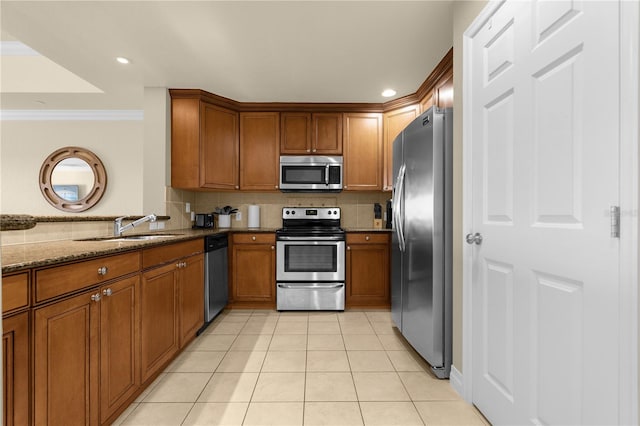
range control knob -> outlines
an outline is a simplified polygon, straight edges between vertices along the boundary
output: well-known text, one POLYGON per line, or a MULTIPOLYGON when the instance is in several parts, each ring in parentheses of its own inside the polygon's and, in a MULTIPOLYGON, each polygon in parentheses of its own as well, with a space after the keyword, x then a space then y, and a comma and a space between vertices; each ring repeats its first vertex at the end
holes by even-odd
POLYGON ((338 215, 336 214, 338 214, 337 211, 338 210, 334 211, 334 214, 338 215))
POLYGON ((294 215, 297 213, 294 211, 292 211, 291 214, 294 215))
POLYGON ((289 213, 291 212, 287 210, 285 213, 287 215, 291 214, 289 213))
POLYGON ((328 211, 328 215, 331 215, 333 213, 330 211, 328 211))

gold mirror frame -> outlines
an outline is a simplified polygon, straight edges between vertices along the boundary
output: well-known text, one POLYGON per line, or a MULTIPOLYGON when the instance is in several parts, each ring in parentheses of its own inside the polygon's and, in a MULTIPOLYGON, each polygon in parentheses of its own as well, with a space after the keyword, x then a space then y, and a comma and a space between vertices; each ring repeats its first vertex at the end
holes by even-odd
POLYGON ((67 212, 80 212, 88 210, 98 203, 104 194, 107 183, 107 177, 105 168, 99 158, 92 152, 86 149, 78 147, 65 147, 55 151, 46 158, 41 167, 39 177, 39 183, 40 189, 44 197, 51 205, 60 210, 67 212), (76 201, 70 201, 61 197, 54 191, 52 181, 52 174, 56 165, 62 161, 69 158, 78 158, 85 161, 90 167, 94 175, 94 184, 92 188, 85 197, 76 201))

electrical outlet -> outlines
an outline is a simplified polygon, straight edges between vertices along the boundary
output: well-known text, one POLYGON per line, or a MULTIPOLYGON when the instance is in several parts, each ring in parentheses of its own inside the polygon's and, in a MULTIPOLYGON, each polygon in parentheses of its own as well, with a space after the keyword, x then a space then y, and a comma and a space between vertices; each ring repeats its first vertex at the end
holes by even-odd
POLYGON ((242 220, 242 216, 241 212, 237 212, 235 215, 236 217, 236 221, 240 221, 242 220))
POLYGON ((149 230, 154 230, 158 229, 158 222, 150 222, 149 225, 149 230))
POLYGON ((165 223, 163 222, 158 222, 157 225, 157 229, 164 229, 165 227, 165 223))
POLYGON ((189 202, 185 203, 185 211, 186 213, 190 213, 191 211, 191 207, 189 202))

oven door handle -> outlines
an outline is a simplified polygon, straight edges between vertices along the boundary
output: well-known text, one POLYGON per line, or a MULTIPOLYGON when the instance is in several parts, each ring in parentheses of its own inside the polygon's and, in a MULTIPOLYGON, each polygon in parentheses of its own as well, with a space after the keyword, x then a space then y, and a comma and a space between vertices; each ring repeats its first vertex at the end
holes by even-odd
POLYGON ((280 288, 287 289, 332 289, 337 288, 344 287, 344 284, 340 283, 339 284, 325 285, 294 285, 280 284, 276 285, 280 288))
POLYGON ((299 241, 303 242, 324 241, 343 241, 345 240, 344 236, 324 236, 302 237, 278 236, 277 239, 279 241, 299 241))

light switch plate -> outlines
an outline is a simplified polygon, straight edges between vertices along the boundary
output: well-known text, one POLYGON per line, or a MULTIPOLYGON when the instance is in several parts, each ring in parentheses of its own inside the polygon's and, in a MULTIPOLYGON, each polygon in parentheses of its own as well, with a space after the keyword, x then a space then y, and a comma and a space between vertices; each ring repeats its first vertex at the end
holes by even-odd
POLYGON ((242 216, 241 212, 237 212, 235 215, 236 217, 236 221, 240 221, 242 220, 242 216))
POLYGON ((191 207, 189 202, 185 203, 185 211, 186 213, 190 213, 191 211, 191 207))

